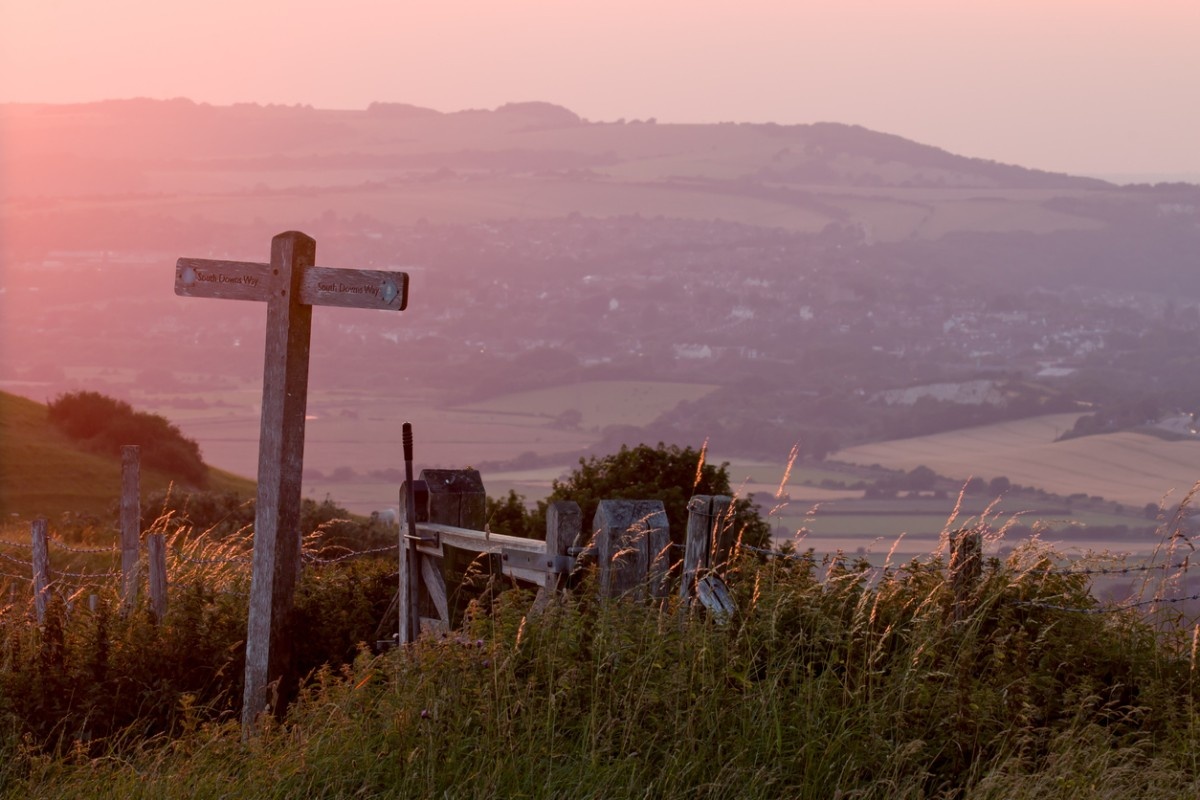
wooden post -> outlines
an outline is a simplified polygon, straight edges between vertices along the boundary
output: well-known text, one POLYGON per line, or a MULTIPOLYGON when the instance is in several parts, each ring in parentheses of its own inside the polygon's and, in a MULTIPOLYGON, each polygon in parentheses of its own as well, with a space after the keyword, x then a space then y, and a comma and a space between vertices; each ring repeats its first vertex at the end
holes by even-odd
POLYGON ((121 562, 122 580, 122 607, 127 610, 135 604, 137 599, 139 578, 139 550, 141 530, 140 473, 140 447, 136 445, 125 445, 121 447, 122 459, 122 484, 120 506, 121 562))
POLYGON ((728 496, 719 495, 711 497, 710 512, 710 524, 711 538, 708 554, 710 568, 724 564, 728 558, 736 541, 737 532, 731 511, 732 503, 732 498, 728 496))
POLYGON ((299 518, 312 307, 300 303, 300 279, 305 268, 314 265, 316 241, 296 231, 277 235, 272 242, 270 293, 268 304, 259 453, 258 482, 242 723, 244 731, 250 729, 258 715, 270 705, 273 711, 281 713, 289 698, 291 686, 289 637, 300 546, 299 518), (268 685, 273 685, 273 698, 268 698, 268 685))
POLYGON ((545 554, 548 565, 555 565, 546 573, 545 582, 539 589, 533 605, 534 611, 541 611, 565 588, 568 575, 569 549, 579 536, 582 525, 581 509, 575 501, 554 501, 547 509, 546 538, 545 554))
MULTIPOLYGON (((428 493, 428 522, 447 525, 481 531, 486 521, 486 494, 479 471, 469 468, 460 470, 448 469, 425 469, 420 472, 420 480, 425 482, 428 493)), ((445 577, 448 570, 457 577, 466 573, 480 556, 474 553, 443 545, 441 557, 423 553, 417 554, 421 579, 418 584, 415 606, 421 629, 448 631, 455 622, 455 613, 450 607, 445 577)))
POLYGON ((653 597, 661 596, 668 563, 667 555, 670 542, 667 518, 662 501, 602 500, 599 504, 592 524, 599 565, 601 593, 609 597, 631 596, 643 600, 648 590, 653 597))
POLYGON ((149 591, 152 609, 157 620, 161 621, 165 618, 168 606, 167 595, 167 582, 165 548, 165 539, 163 533, 152 533, 147 538, 147 547, 149 571, 149 591))
POLYGON ((408 276, 401 272, 316 267, 314 239, 293 230, 273 237, 270 264, 182 258, 176 262, 175 293, 181 296, 266 301, 267 317, 255 535, 242 716, 243 734, 248 735, 257 716, 267 707, 270 690, 272 710, 281 714, 293 689, 288 644, 294 589, 300 565, 299 514, 312 305, 403 311, 407 306, 408 276))
MULTIPOLYGON (((401 524, 399 555, 399 588, 397 598, 399 621, 398 636, 399 644, 407 644, 415 641, 419 632, 419 617, 417 613, 420 583, 420 564, 415 542, 410 537, 414 528, 407 523, 428 522, 429 495, 424 481, 413 480, 413 509, 408 509, 408 487, 407 482, 401 486, 399 500, 401 524)), ((385 617, 390 617, 390 608, 385 617)))
POLYGON ((32 560, 32 572, 35 612, 38 625, 44 624, 47 604, 50 573, 48 545, 48 522, 44 517, 33 520, 31 527, 32 560))
POLYGON ((950 580, 954 595, 954 621, 960 621, 969 615, 969 597, 979 580, 982 570, 982 537, 980 531, 968 529, 961 529, 951 533, 949 541, 951 554, 949 568, 950 580))
POLYGON ((689 513, 686 532, 685 551, 681 575, 680 598, 687 599, 694 596, 696 580, 700 572, 710 567, 710 552, 712 536, 711 496, 697 495, 690 499, 687 508, 689 513))

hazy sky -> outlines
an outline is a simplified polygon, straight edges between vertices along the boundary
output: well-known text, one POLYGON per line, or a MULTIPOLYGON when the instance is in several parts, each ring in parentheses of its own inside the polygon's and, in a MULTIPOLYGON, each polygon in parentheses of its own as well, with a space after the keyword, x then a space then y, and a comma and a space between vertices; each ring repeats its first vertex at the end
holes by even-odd
POLYGON ((971 156, 1078 174, 1178 177, 1200 181, 1200 0, 547 0, 95 0, 0 0, 0 102, 71 102, 134 97, 187 97, 204 102, 302 103, 325 108, 363 108, 374 100, 406 102, 449 111, 530 100, 555 101, 592 120, 656 117, 660 122, 762 121, 855 123, 971 156))

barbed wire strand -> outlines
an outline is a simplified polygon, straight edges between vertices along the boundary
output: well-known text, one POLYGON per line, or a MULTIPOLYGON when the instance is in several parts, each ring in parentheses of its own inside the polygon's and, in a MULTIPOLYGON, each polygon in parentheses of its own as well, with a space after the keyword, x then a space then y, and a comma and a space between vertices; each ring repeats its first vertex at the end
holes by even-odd
POLYGON ((120 546, 96 547, 90 548, 73 546, 60 539, 48 539, 50 545, 57 549, 69 552, 84 554, 96 554, 105 553, 116 554, 121 552, 120 546))
POLYGON ((32 543, 12 540, 0 540, 0 546, 10 546, 30 550, 32 549, 32 543))
POLYGON ((390 552, 398 549, 398 544, 394 544, 383 547, 359 551, 351 551, 342 555, 330 558, 321 558, 309 552, 302 553, 302 559, 309 562, 322 565, 333 564, 353 558, 390 552))
POLYGON ((32 568, 32 562, 28 560, 18 559, 0 552, 0 558, 18 565, 32 568))

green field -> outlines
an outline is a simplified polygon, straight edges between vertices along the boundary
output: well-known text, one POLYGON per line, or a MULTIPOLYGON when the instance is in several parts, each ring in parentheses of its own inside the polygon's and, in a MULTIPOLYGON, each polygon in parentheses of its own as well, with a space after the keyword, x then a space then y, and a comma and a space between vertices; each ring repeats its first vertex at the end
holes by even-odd
POLYGON ((1200 478, 1200 440, 1168 441, 1141 433, 1126 432, 1084 437, 1060 442, 1054 440, 1073 425, 1076 414, 1056 414, 914 438, 856 446, 836 453, 837 460, 908 470, 922 464, 947 477, 964 480, 972 476, 987 479, 1003 475, 1015 483, 1037 487, 1065 496, 1080 493, 1134 506, 1159 503, 1166 497, 1177 504, 1200 478))
MULTIPOLYGON (((571 455, 596 443, 599 429, 612 424, 644 424, 686 400, 698 398, 715 389, 712 385, 657 382, 609 381, 580 383, 532 392, 517 393, 449 408, 439 407, 435 398, 425 394, 383 398, 365 393, 314 389, 309 395, 305 442, 305 495, 319 500, 329 496, 349 510, 362 514, 396 505, 400 481, 391 474, 381 479, 370 473, 404 468, 401 433, 404 421, 414 425, 414 468, 456 468, 512 459, 526 452, 539 456, 562 455, 561 465, 537 471, 537 477, 484 474, 485 485, 492 494, 503 494, 512 487, 533 501, 547 494, 551 480, 566 472, 575 463, 571 455), (577 427, 567 427, 556 421, 563 411, 578 410, 583 418, 577 427)), ((260 387, 247 386, 234 389, 166 397, 148 394, 136 405, 168 417, 200 444, 206 461, 250 477, 257 473, 260 387), (206 408, 189 408, 179 400, 202 400, 206 408)))

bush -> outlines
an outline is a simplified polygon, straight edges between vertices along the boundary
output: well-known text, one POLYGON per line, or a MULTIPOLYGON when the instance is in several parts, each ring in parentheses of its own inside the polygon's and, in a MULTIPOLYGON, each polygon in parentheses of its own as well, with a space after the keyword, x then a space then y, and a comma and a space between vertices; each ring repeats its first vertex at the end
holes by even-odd
MULTIPOLYGON (((703 461, 701 451, 660 443, 655 448, 642 444, 632 448, 623 445, 617 453, 602 457, 580 458, 579 464, 565 480, 552 482, 552 491, 545 501, 539 501, 535 511, 525 511, 522 497, 511 491, 502 502, 488 498, 487 513, 491 530, 540 539, 545 537, 546 512, 551 502, 570 499, 580 505, 585 530, 589 527, 601 500, 617 499, 660 500, 664 503, 672 541, 680 545, 684 541, 688 517, 687 504, 693 495, 732 495, 727 462, 717 465, 703 461)), ((746 544, 762 547, 770 542, 770 527, 761 517, 756 506, 746 499, 734 500, 734 526, 746 544)))
POLYGON ((198 443, 183 435, 179 428, 160 415, 136 411, 127 403, 92 391, 80 391, 61 395, 49 404, 49 421, 70 437, 80 442, 89 450, 108 455, 120 455, 122 445, 136 445, 140 447, 141 462, 148 467, 164 471, 176 480, 201 488, 207 485, 208 476, 198 443))

